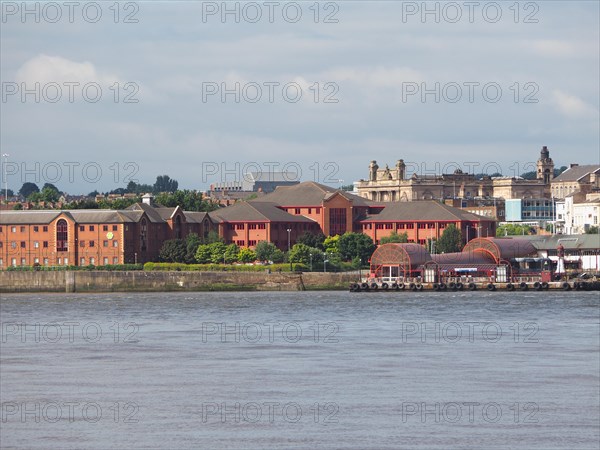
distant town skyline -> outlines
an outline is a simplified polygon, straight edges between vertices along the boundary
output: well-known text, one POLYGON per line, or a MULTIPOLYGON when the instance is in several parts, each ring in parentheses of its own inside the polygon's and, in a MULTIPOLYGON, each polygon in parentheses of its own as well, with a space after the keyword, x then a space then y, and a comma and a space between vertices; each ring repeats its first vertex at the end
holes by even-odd
POLYGON ((157 175, 167 174, 179 181, 180 188, 206 190, 211 183, 234 180, 254 168, 296 171, 301 181, 316 181, 334 186, 366 178, 369 160, 392 165, 399 159, 431 173, 458 166, 467 172, 481 173, 497 164, 507 176, 533 170, 540 147, 548 145, 557 166, 600 163, 599 121, 599 3, 578 1, 572 2, 481 2, 471 10, 465 3, 429 2, 425 11, 422 2, 364 2, 278 3, 273 10, 265 3, 215 2, 122 2, 115 6, 83 4, 71 11, 67 5, 50 6, 33 2, 26 12, 20 2, 2 2, 1 65, 2 90, 0 152, 9 155, 8 187, 16 192, 24 181, 54 184, 68 193, 106 192, 126 185, 131 177, 141 183, 153 183, 157 175))

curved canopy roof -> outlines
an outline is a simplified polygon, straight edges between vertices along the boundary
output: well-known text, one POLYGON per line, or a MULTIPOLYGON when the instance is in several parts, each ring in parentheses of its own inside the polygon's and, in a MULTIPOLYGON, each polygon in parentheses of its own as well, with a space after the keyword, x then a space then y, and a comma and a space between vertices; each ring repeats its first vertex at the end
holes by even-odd
POLYGON ((463 249, 463 253, 488 253, 494 257, 496 264, 501 260, 508 260, 514 258, 529 256, 538 253, 530 240, 518 238, 476 238, 467 243, 463 249))
POLYGON ((430 255, 424 247, 419 244, 411 243, 391 243, 381 245, 377 248, 371 257, 371 266, 390 265, 397 265, 413 269, 432 259, 430 255))

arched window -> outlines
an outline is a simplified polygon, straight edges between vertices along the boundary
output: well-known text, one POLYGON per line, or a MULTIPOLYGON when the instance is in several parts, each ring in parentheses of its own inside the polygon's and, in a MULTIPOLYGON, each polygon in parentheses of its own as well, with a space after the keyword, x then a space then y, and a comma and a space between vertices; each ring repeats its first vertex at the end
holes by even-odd
POLYGON ((142 251, 146 251, 147 247, 147 222, 145 218, 144 217, 141 221, 140 243, 141 252, 142 251))
POLYGON ((56 252, 64 252, 68 251, 68 226, 66 220, 61 219, 57 222, 56 235, 56 252))
POLYGON ((175 222, 175 238, 177 239, 181 239, 181 231, 182 225, 181 216, 179 215, 177 215, 175 222))

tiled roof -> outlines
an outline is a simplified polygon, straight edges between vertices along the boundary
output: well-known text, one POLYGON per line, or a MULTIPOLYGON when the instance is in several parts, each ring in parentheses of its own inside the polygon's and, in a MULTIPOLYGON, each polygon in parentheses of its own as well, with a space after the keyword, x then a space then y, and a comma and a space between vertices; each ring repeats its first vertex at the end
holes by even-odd
POLYGON ((315 223, 312 219, 307 218, 303 216, 298 216, 290 214, 278 208, 276 204, 271 202, 253 201, 251 202, 239 202, 231 206, 209 213, 209 216, 219 222, 228 221, 260 221, 283 222, 298 222, 315 223))
POLYGON ((147 204, 141 203, 136 203, 127 208, 127 210, 134 210, 142 211, 146 212, 146 213, 152 223, 160 223, 164 221, 161 216, 156 210, 157 209, 147 204))
POLYGON ((196 212, 184 211, 185 218, 188 223, 202 223, 207 216, 208 218, 208 213, 206 212, 196 212))
POLYGON ((491 220, 491 219, 468 212, 464 210, 443 204, 433 200, 431 201, 421 201, 385 203, 385 208, 378 214, 373 214, 366 217, 362 222, 383 221, 389 222, 398 221, 468 221, 491 220))
POLYGON ((62 213, 62 211, 52 210, 35 210, 33 211, 4 211, 0 212, 0 224, 47 224, 51 222, 62 213))
POLYGON ((557 177, 550 181, 552 182, 575 182, 589 173, 600 171, 600 165, 582 165, 580 166, 575 166, 567 169, 563 172, 557 177))
POLYGON ((266 195, 259 200, 251 201, 254 202, 270 202, 275 203, 281 206, 318 206, 322 205, 323 201, 327 200, 337 193, 343 196, 352 202, 356 206, 368 206, 377 204, 377 202, 373 202, 345 191, 337 189, 315 182, 305 182, 292 186, 278 186, 275 191, 266 195))
POLYGON ((558 235, 544 236, 538 235, 530 236, 526 236, 523 238, 530 240, 534 247, 539 250, 556 250, 559 244, 561 244, 565 250, 587 250, 600 249, 600 234, 582 234, 580 235, 558 235))

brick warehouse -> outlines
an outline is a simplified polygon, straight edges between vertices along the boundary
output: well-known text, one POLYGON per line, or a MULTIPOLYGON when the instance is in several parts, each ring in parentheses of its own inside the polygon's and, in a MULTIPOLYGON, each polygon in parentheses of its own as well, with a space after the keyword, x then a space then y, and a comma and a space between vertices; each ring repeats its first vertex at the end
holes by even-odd
POLYGON ((410 242, 425 244, 427 239, 438 238, 449 224, 454 224, 462 231, 464 241, 480 236, 495 236, 495 220, 473 214, 433 201, 422 201, 402 203, 385 203, 371 201, 353 194, 313 182, 306 182, 291 186, 280 187, 259 199, 235 204, 209 213, 184 211, 179 207, 169 208, 152 206, 150 197, 124 210, 63 210, 13 211, 0 213, 0 269, 12 265, 98 265, 156 261, 162 244, 169 239, 184 238, 192 232, 205 237, 213 229, 227 243, 234 243, 241 247, 253 247, 262 240, 271 242, 286 251, 288 244, 293 245, 304 232, 321 232, 328 236, 350 232, 363 232, 378 243, 381 238, 395 232, 406 232, 410 242))

